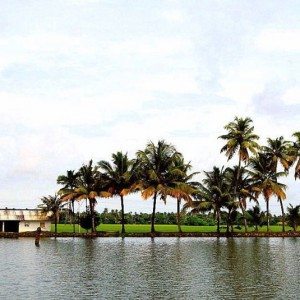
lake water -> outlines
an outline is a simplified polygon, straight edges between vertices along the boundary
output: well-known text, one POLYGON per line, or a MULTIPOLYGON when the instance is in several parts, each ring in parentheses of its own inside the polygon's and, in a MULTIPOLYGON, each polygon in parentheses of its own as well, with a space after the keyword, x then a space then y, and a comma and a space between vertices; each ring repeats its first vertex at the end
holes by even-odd
POLYGON ((300 238, 290 238, 157 238, 153 239, 147 238, 98 238, 94 240, 74 238, 41 239, 40 247, 35 247, 33 238, 20 238, 18 239, 0 239, 0 299, 191 299, 300 299, 300 238))

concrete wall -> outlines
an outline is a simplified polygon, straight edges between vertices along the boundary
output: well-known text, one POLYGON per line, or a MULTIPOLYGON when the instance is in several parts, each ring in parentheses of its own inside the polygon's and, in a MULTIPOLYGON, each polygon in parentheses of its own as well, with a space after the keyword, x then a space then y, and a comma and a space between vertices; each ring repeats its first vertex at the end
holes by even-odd
POLYGON ((15 232, 19 227, 18 232, 36 231, 37 227, 41 227, 42 231, 51 231, 51 222, 49 216, 51 216, 51 212, 50 214, 43 213, 42 210, 34 209, 0 209, 0 224, 1 226, 0 231, 4 232, 5 231, 9 231, 11 230, 15 232), (6 225, 10 227, 5 229, 5 228, 6 225))
POLYGON ((19 226, 19 232, 35 231, 38 228, 36 227, 41 227, 42 231, 51 231, 51 221, 20 221, 19 226))

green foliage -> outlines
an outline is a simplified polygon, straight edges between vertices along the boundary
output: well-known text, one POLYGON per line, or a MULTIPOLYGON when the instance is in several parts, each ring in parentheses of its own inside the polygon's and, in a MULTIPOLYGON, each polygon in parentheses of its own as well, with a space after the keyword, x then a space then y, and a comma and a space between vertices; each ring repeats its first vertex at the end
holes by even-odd
MULTIPOLYGON (((87 230, 91 229, 93 224, 92 223, 93 217, 92 219, 92 214, 88 212, 88 213, 85 212, 80 215, 79 223, 80 222, 81 227, 87 230)), ((96 228, 100 223, 100 216, 95 211, 94 215, 94 219, 95 225, 96 228)))

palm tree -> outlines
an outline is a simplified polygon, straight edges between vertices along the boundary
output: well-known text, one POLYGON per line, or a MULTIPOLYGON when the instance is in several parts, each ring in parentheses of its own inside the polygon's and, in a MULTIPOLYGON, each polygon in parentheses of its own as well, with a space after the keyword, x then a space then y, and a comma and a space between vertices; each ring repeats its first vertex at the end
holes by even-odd
POLYGON ((286 186, 283 184, 278 182, 278 178, 282 176, 286 176, 286 172, 274 172, 274 169, 267 155, 262 153, 258 153, 258 154, 255 158, 251 158, 249 166, 250 166, 251 170, 247 170, 251 176, 253 181, 252 186, 252 190, 256 198, 262 194, 266 202, 267 214, 267 231, 269 231, 269 200, 271 196, 276 196, 282 200, 286 198, 285 190, 286 186))
MULTIPOLYGON (((64 193, 64 191, 71 190, 75 189, 78 184, 78 178, 80 174, 79 173, 74 171, 75 170, 68 170, 66 175, 59 175, 57 179, 57 183, 60 184, 65 185, 57 192, 60 194, 64 193)), ((75 200, 73 197, 71 200, 72 217, 73 229, 73 233, 75 233, 75 211, 74 204, 75 200)))
POLYGON ((232 168, 228 167, 225 173, 228 184, 232 191, 232 195, 236 195, 234 196, 238 199, 239 207, 241 208, 245 229, 246 232, 247 230, 247 225, 246 210, 245 212, 246 206, 246 199, 255 200, 256 202, 256 200, 253 196, 251 190, 251 186, 252 180, 249 176, 245 167, 240 167, 240 170, 237 165, 232 168), (235 192, 235 187, 237 187, 236 191, 235 192), (239 174, 238 178, 237 174, 239 174))
MULTIPOLYGON (((256 141, 259 139, 258 135, 253 133, 254 128, 255 127, 251 126, 252 120, 249 118, 241 118, 235 117, 233 122, 229 123, 223 128, 227 130, 227 134, 218 137, 227 141, 225 145, 221 149, 221 153, 224 151, 229 160, 233 157, 236 152, 238 152, 238 165, 236 177, 236 182, 234 188, 234 194, 238 193, 237 192, 238 186, 238 179, 240 176, 241 162, 248 162, 249 158, 249 151, 255 154, 260 147, 256 141)), ((245 209, 242 202, 240 202, 240 207, 242 211, 245 225, 245 231, 247 231, 247 227, 245 215, 244 213, 245 209)))
POLYGON ((177 205, 177 219, 178 231, 182 233, 181 224, 181 218, 180 214, 181 208, 182 192, 186 193, 186 197, 184 199, 190 202, 191 200, 190 196, 194 195, 198 192, 199 182, 191 181, 191 179, 199 172, 195 172, 188 174, 189 171, 192 167, 190 163, 185 163, 183 156, 178 156, 174 158, 170 171, 169 172, 173 188, 172 192, 173 192, 170 196, 175 195, 176 191, 179 191, 176 195, 177 205))
POLYGON ((124 196, 128 194, 131 190, 131 188, 136 181, 136 164, 135 160, 129 160, 127 154, 123 154, 122 152, 117 152, 116 154, 112 154, 112 165, 108 162, 103 160, 98 163, 99 166, 102 171, 108 186, 108 190, 111 195, 116 195, 120 197, 121 203, 121 213, 122 219, 121 217, 122 228, 121 233, 124 234, 125 232, 124 201, 124 196))
POLYGON ((287 208, 288 210, 288 216, 287 214, 288 223, 296 232, 297 228, 300 224, 300 205, 298 205, 295 207, 294 207, 290 204, 291 205, 287 208))
MULTIPOLYGON (((268 145, 263 147, 262 148, 265 154, 268 156, 272 163, 272 167, 274 172, 276 173, 277 172, 278 164, 280 164, 284 169, 287 172, 290 166, 291 166, 292 158, 289 154, 290 144, 290 142, 284 140, 283 136, 278 137, 280 138, 272 139, 268 138, 267 141, 268 145)), ((284 233, 285 229, 285 215, 284 210, 283 203, 281 198, 277 198, 280 203, 282 215, 282 230, 284 233)))
POLYGON ((232 199, 232 196, 226 179, 224 167, 220 168, 214 166, 212 171, 208 172, 204 172, 205 176, 203 180, 203 184, 200 184, 198 193, 195 196, 198 200, 186 203, 184 206, 184 209, 191 208, 191 213, 196 213, 213 210, 214 216, 217 222, 217 232, 219 235, 220 231, 221 208, 226 206, 232 199))
POLYGON ((62 201, 82 200, 84 199, 89 202, 89 211, 91 216, 92 222, 92 232, 96 232, 95 223, 95 206, 97 202, 96 199, 98 197, 108 197, 112 195, 108 192, 104 191, 104 185, 105 183, 99 171, 97 166, 93 166, 93 162, 91 159, 88 164, 84 164, 79 170, 79 175, 76 188, 70 189, 66 189, 61 191, 62 197, 62 201))
POLYGON ((293 159, 293 163, 295 161, 297 161, 295 169, 295 174, 294 172, 295 179, 299 178, 300 180, 300 132, 295 132, 292 136, 296 138, 296 142, 294 142, 292 147, 291 148, 291 155, 293 159))
POLYGON ((41 198, 42 204, 38 205, 38 207, 42 208, 43 212, 47 212, 46 213, 50 212, 53 214, 52 216, 54 220, 55 226, 55 237, 57 234, 57 224, 59 220, 59 213, 65 204, 64 204, 59 196, 55 194, 54 196, 48 195, 50 196, 45 196, 41 198))
MULTIPOLYGON (((155 217, 157 197, 160 196, 161 199, 165 201, 167 196, 171 194, 174 190, 172 187, 172 180, 169 172, 175 158, 180 156, 181 154, 177 152, 174 146, 165 142, 164 140, 159 140, 156 146, 151 140, 146 146, 145 151, 137 151, 137 157, 139 168, 139 179, 136 188, 142 190, 142 196, 145 200, 153 196, 153 207, 151 221, 151 233, 155 233, 155 217)), ((181 193, 178 189, 175 197, 180 193, 182 197, 186 197, 186 193, 181 193)))
POLYGON ((250 221, 255 227, 255 231, 258 231, 258 226, 261 226, 265 217, 265 216, 264 212, 261 211, 259 205, 257 205, 255 206, 247 211, 247 212, 250 217, 250 221))

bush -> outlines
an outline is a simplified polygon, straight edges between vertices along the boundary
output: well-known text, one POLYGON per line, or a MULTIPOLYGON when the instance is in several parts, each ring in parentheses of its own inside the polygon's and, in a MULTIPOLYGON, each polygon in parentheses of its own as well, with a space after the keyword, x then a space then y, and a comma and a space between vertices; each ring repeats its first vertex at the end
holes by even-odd
MULTIPOLYGON (((90 212, 87 213, 83 212, 85 213, 81 213, 80 218, 80 226, 85 229, 88 230, 92 228, 92 216, 90 212)), ((100 223, 100 218, 99 214, 95 212, 94 215, 94 219, 95 227, 97 227, 100 223)))

